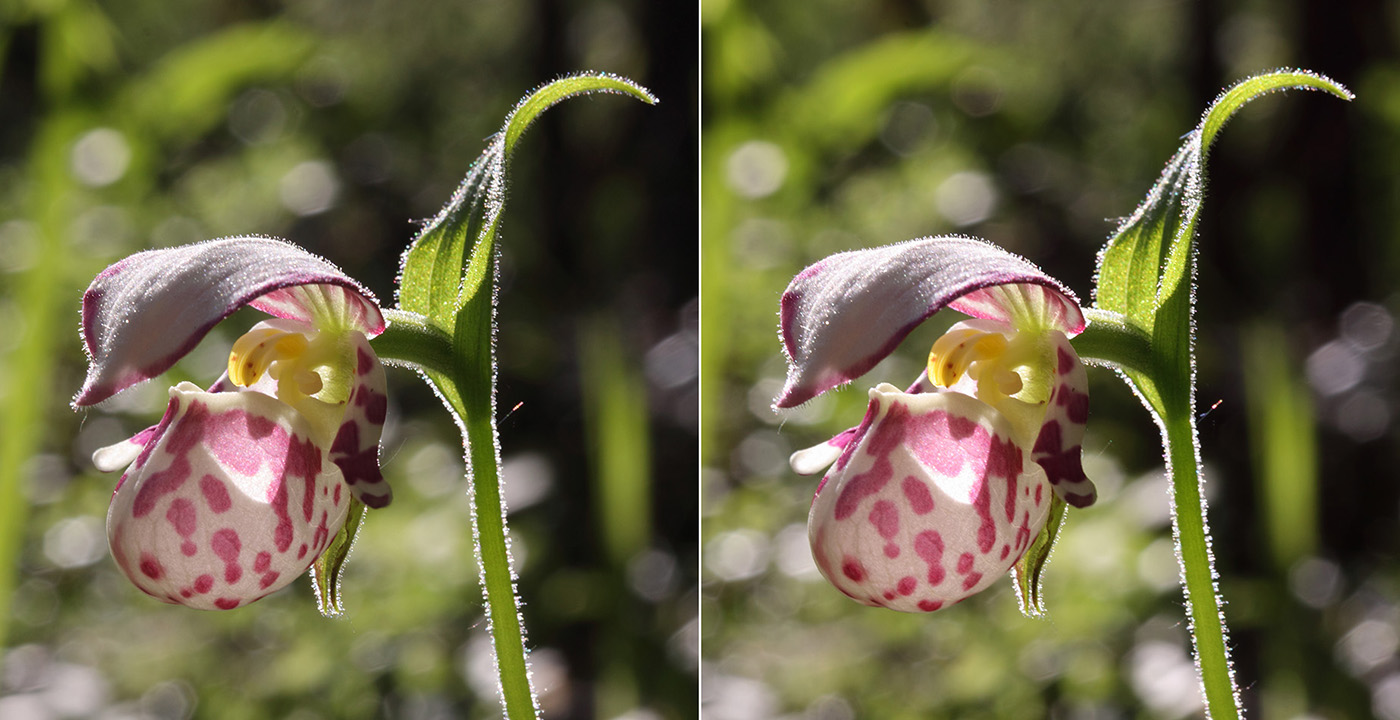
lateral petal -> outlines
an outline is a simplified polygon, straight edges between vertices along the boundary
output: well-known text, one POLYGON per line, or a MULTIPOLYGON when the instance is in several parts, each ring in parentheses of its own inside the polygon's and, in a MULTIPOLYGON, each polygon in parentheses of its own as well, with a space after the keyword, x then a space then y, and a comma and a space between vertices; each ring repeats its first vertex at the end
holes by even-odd
POLYGON ((1056 379, 1037 438, 1031 450, 1031 459, 1044 469, 1057 495, 1071 506, 1079 508, 1089 507, 1096 501, 1096 488, 1085 474, 1082 465, 1082 443, 1088 416, 1089 406, 1087 372, 1068 339, 1057 333, 1054 337, 1056 360, 1056 379))
POLYGON ((393 497, 391 491, 380 470, 379 448, 387 407, 386 381, 383 367, 364 335, 354 334, 355 378, 342 421, 329 451, 329 459, 340 468, 347 484, 356 498, 371 508, 381 508, 388 505, 393 497))

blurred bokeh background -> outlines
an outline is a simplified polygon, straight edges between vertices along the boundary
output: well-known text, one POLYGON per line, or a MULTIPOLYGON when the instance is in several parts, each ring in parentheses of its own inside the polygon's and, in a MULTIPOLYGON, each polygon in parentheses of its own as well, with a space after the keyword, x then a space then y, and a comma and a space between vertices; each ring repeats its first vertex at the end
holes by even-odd
POLYGON ((306 579, 242 612, 203 613, 157 603, 128 584, 107 556, 103 517, 115 478, 94 472, 88 455, 158 419, 172 382, 216 378, 231 341, 255 319, 251 310, 226 322, 170 374, 83 414, 67 408, 86 366, 77 334, 79 295, 97 271, 131 251, 254 232, 286 237, 332 260, 391 303, 399 255, 421 220, 436 213, 516 101, 545 80, 585 69, 625 74, 662 99, 656 108, 609 95, 572 100, 546 114, 519 146, 503 225, 499 362, 503 471, 535 679, 548 717, 641 719, 693 717, 697 682, 697 355, 696 202, 697 31, 695 15, 635 0, 304 2, 13 0, 0 3, 0 610, 0 718, 486 718, 499 716, 470 535, 459 439, 447 414, 413 374, 390 370, 392 405, 382 456, 396 502, 367 518, 344 579, 345 618, 320 619, 306 579))
POLYGON ((1047 621, 1021 618, 1009 580, 953 609, 917 618, 857 605, 826 585, 811 562, 804 525, 816 479, 793 475, 786 456, 859 422, 869 385, 912 382, 947 318, 930 323, 856 385, 779 416, 768 409, 786 371, 776 334, 778 297, 795 272, 832 252, 942 233, 981 235, 1038 263, 1089 300, 1096 253, 1121 217, 1130 214, 1211 99, 1233 81, 1270 68, 1301 66, 1327 74, 1357 91, 1353 104, 1306 92, 1269 96, 1250 105, 1223 132, 1212 155, 1200 239, 1198 310, 1199 399, 1201 434, 1218 567, 1244 701, 1255 718, 1400 718, 1400 407, 1395 374, 1400 304, 1400 180, 1400 4, 1376 2, 1255 2, 896 0, 890 2, 702 0, 702 715, 711 720, 897 718, 1176 718, 1202 715, 1187 638, 1156 428, 1125 386, 1108 372, 1091 370, 1093 404, 1084 464, 1102 494, 1095 508, 1071 513, 1046 573, 1047 621))

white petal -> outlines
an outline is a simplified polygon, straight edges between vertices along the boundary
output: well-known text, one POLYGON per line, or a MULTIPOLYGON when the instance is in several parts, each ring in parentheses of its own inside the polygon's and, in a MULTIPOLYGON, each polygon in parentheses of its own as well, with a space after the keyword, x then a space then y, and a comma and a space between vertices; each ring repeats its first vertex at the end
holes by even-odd
POLYGON ((113 472, 125 468, 135 461, 147 444, 141 440, 142 434, 133 437, 99 449, 93 453, 92 458, 93 465, 101 472, 113 472))

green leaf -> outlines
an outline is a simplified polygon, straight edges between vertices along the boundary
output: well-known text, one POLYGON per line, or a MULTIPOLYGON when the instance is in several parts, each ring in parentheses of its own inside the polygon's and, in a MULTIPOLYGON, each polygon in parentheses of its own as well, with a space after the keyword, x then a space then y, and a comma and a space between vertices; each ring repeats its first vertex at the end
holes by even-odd
POLYGON ((1189 312, 1192 246, 1196 221, 1202 204, 1205 175, 1205 157, 1219 130, 1246 103, 1265 94, 1290 89, 1323 90, 1349 101, 1353 96, 1347 89, 1325 77, 1304 71, 1277 71, 1249 78, 1224 91, 1203 115, 1200 124, 1188 136, 1142 204, 1120 227, 1100 254, 1094 304, 1101 309, 1120 313, 1159 342, 1186 352, 1190 341, 1180 335, 1178 322, 1159 328, 1158 317, 1165 307, 1189 312))
POLYGON ((1191 132, 1138 209, 1120 227, 1099 256, 1098 286, 1095 290, 1095 307, 1124 314, 1130 322, 1151 330, 1158 311, 1174 297, 1181 297, 1189 282, 1191 249, 1205 184, 1205 156, 1221 127, 1250 100, 1281 90, 1320 90, 1351 100, 1352 92, 1325 77, 1299 70, 1280 70, 1250 78, 1221 93, 1201 117, 1201 123, 1191 132))
POLYGON ((1194 233, 1204 194, 1206 153, 1223 125, 1250 100, 1272 92, 1293 89, 1319 89, 1348 100, 1354 96, 1344 87, 1322 76, 1302 71, 1277 71, 1250 78, 1224 91, 1204 113, 1201 120, 1166 166, 1159 179, 1132 216, 1123 222, 1100 254, 1095 291, 1095 308, 1120 315, 1124 323, 1148 336, 1153 351, 1149 367, 1123 368, 1126 378, 1160 424, 1169 404, 1181 413, 1193 412, 1192 378, 1193 367, 1191 324, 1194 264, 1194 233))
POLYGON ((326 617, 338 617, 344 613, 340 592, 341 576, 363 518, 366 506, 351 495, 346 522, 312 567, 313 587, 320 612, 326 617))
POLYGON ((1051 504, 1048 518, 1045 525, 1018 562, 1013 566, 1014 582, 1021 611, 1028 617, 1042 617, 1047 614, 1041 595, 1041 584, 1044 569, 1048 561, 1056 539, 1063 525, 1067 505, 1056 493, 1051 493, 1051 504))
POLYGON ((496 228, 506 194, 507 161, 517 141, 539 115, 565 98, 603 92, 630 95, 653 105, 657 101, 647 90, 629 80, 605 74, 569 76, 544 85, 523 99, 508 116, 505 124, 473 166, 446 206, 422 229, 402 258, 398 306, 404 310, 424 315, 442 328, 454 327, 456 314, 486 283, 492 264, 496 228))

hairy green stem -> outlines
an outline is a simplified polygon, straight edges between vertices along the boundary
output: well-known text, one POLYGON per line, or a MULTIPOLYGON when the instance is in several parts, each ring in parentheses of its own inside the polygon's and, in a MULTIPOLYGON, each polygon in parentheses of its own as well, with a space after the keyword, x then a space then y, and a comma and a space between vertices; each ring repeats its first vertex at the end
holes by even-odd
POLYGON ((1229 658, 1224 617, 1215 580, 1214 564, 1206 518, 1207 509, 1201 489, 1202 477, 1191 380, 1192 351, 1182 354, 1149 336, 1121 314, 1096 308, 1085 309, 1087 327, 1073 340, 1076 351, 1086 363, 1115 369, 1133 389, 1160 427, 1171 485, 1171 503, 1173 526, 1189 619, 1190 630, 1207 707, 1207 716, 1219 720, 1233 720, 1241 715, 1229 658))
MULTIPOLYGON (((500 457, 495 412, 495 298, 493 292, 475 292, 458 313, 454 334, 455 384, 467 450, 468 468, 473 490, 472 513, 480 573, 489 627, 493 640, 501 694, 507 719, 513 720, 535 719, 539 715, 526 664, 525 633, 511 565, 505 508, 500 491, 500 457)), ((496 263, 490 262, 490 288, 495 288, 496 263)))
POLYGON ((489 392, 473 392, 481 388, 432 371, 427 369, 423 374, 438 390, 441 398, 453 411, 465 444, 469 478, 472 489, 472 520, 486 611, 494 649, 501 695, 506 717, 512 720, 532 719, 539 717, 526 666, 525 636, 511 568, 503 499, 501 495, 495 424, 489 392))
POLYGON ((386 311, 387 327, 374 341, 376 349, 387 362, 415 368, 432 383, 457 420, 466 451, 467 471, 472 490, 472 520, 485 607, 494 650, 505 716, 511 720, 525 720, 539 717, 526 666, 525 635, 511 567, 504 503, 501 494, 494 392, 495 368, 491 318, 494 313, 489 293, 481 293, 462 309, 454 340, 422 315, 398 310, 386 311))
POLYGON ((473 401, 468 393, 466 422, 474 497, 476 531, 484 584, 484 588, 506 716, 512 720, 537 717, 525 659, 524 632, 512 574, 505 521, 505 509, 501 494, 494 418, 489 408, 479 407, 485 403, 473 401))
POLYGON ((1191 378, 1191 351, 1182 354, 1151 338, 1119 313, 1093 308, 1085 311, 1088 324, 1084 332, 1074 339, 1075 349, 1086 363, 1114 368, 1136 393, 1160 428, 1171 486, 1171 503, 1173 526, 1192 639, 1209 717, 1219 720, 1235 720, 1241 715, 1229 658, 1225 623, 1215 579, 1214 563, 1206 517, 1207 509, 1201 489, 1202 478, 1191 378))
POLYGON ((1198 442, 1193 409, 1188 404, 1164 415, 1163 436, 1172 486, 1171 490, 1173 525, 1190 621, 1189 625, 1206 699, 1207 716, 1216 720, 1233 720, 1241 715, 1228 652, 1225 624, 1215 578, 1214 563, 1206 517, 1207 508, 1202 494, 1198 442))

